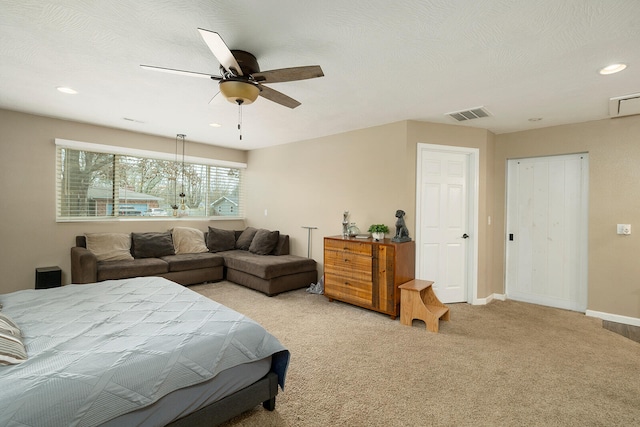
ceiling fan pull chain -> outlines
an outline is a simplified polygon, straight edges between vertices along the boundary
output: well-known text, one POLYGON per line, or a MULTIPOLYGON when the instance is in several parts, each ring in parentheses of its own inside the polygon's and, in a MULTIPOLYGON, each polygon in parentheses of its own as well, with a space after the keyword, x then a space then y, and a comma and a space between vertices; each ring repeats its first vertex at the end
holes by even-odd
POLYGON ((237 100, 239 106, 238 119, 238 126, 239 136, 239 140, 242 141, 242 100, 237 100))

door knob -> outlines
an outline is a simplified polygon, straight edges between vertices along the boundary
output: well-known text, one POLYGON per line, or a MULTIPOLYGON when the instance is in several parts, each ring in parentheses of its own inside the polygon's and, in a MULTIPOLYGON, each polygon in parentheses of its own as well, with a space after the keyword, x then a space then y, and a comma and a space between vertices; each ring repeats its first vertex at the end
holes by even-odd
POLYGON ((469 235, 465 233, 462 235, 462 238, 466 239, 469 238, 469 235))

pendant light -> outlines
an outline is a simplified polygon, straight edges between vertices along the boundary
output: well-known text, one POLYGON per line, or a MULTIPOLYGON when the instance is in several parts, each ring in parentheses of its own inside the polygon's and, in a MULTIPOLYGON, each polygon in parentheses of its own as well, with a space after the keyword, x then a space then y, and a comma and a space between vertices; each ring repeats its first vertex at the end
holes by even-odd
POLYGON ((179 194, 180 202, 180 212, 177 214, 180 216, 184 216, 187 214, 186 207, 186 201, 185 203, 186 196, 184 190, 185 168, 185 140, 186 134, 177 134, 177 141, 180 141, 182 145, 182 151, 181 174, 181 193, 179 194))
POLYGON ((178 147, 179 141, 181 134, 177 134, 175 142, 175 151, 174 164, 172 170, 172 177, 170 178, 173 182, 173 204, 171 205, 172 211, 172 216, 177 216, 179 207, 177 203, 177 176, 178 154, 178 147))

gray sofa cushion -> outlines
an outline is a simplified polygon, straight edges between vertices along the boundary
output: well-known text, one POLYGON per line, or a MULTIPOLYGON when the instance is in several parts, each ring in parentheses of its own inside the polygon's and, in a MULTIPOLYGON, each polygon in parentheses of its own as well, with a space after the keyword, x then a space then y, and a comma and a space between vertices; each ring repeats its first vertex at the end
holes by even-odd
POLYGON ((272 255, 280 256, 281 255, 288 255, 289 253, 289 236, 287 235, 280 234, 279 236, 279 240, 274 249, 272 253, 272 255))
POLYGON ((174 255, 175 251, 172 239, 171 232, 147 232, 145 233, 131 233, 132 243, 132 250, 133 254, 136 259, 143 258, 155 258, 170 255, 174 255))
POLYGON ((257 231, 258 230, 252 227, 247 227, 240 235, 237 239, 235 245, 235 249, 238 249, 248 251, 252 241, 257 231))
POLYGON ((207 246, 210 252, 218 252, 222 251, 233 250, 235 247, 236 242, 235 233, 233 230, 226 230, 208 227, 207 240, 207 246))
POLYGON ((264 229, 259 229, 255 234, 251 243, 249 247, 249 252, 254 253, 260 255, 268 255, 272 253, 279 241, 279 231, 271 231, 264 229))
POLYGON ((168 272, 168 263, 158 258, 144 258, 142 259, 136 259, 128 261, 110 261, 98 262, 97 275, 97 281, 99 281, 144 276, 152 276, 168 272))
POLYGON ((238 250, 220 253, 224 256, 225 266, 229 269, 239 270, 266 280, 286 275, 316 270, 316 263, 313 259, 305 258, 294 255, 283 255, 279 256, 265 255, 257 255, 247 251, 238 250))
POLYGON ((162 260, 168 263, 168 271, 172 272, 192 270, 203 268, 216 267, 224 265, 224 259, 219 255, 211 253, 195 253, 191 254, 178 254, 161 257, 162 260))

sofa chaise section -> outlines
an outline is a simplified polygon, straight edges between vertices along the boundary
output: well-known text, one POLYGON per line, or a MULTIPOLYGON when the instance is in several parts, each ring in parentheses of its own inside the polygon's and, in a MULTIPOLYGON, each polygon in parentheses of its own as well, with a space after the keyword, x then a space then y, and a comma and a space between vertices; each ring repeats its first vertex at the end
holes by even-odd
POLYGON ((219 252, 224 258, 226 270, 226 279, 233 282, 259 291, 271 296, 288 290, 300 288, 300 284, 307 286, 317 281, 317 275, 316 262, 312 259, 291 255, 258 255, 242 250, 219 252))

